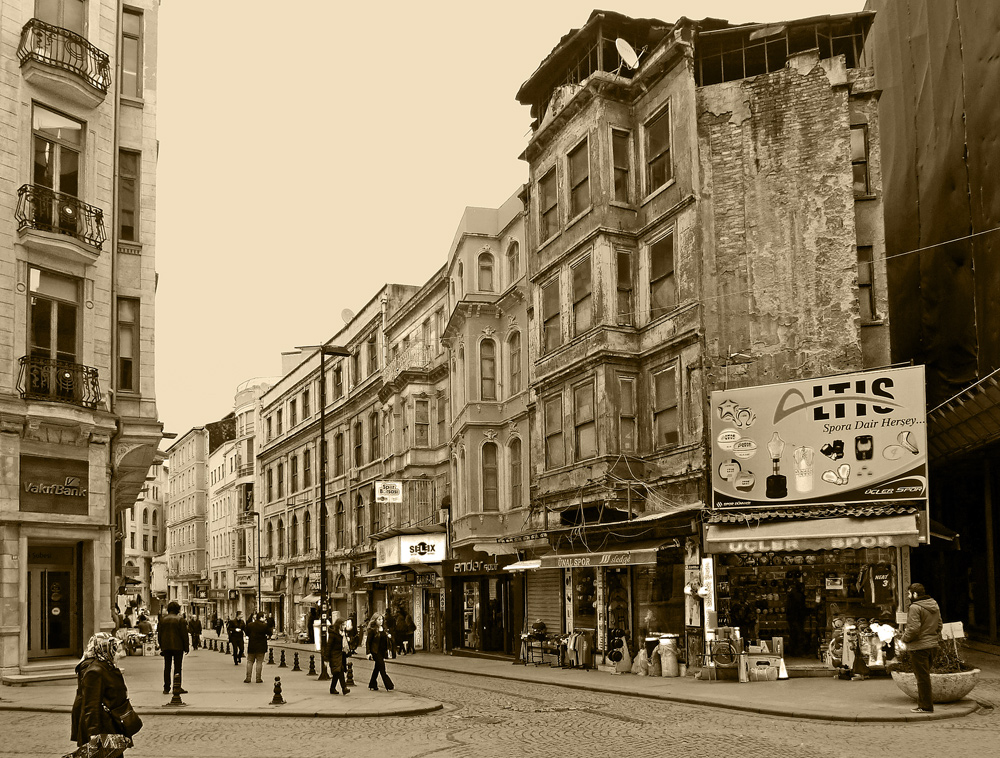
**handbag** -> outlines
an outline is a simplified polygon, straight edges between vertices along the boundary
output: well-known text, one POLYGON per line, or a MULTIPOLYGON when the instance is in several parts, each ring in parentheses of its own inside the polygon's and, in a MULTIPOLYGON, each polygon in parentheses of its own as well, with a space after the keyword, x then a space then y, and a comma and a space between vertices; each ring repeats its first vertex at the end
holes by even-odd
POLYGON ((141 718, 135 712, 130 702, 127 698, 122 704, 114 708, 111 708, 105 704, 105 707, 111 716, 113 721, 121 734, 127 737, 132 737, 140 731, 143 725, 141 718))

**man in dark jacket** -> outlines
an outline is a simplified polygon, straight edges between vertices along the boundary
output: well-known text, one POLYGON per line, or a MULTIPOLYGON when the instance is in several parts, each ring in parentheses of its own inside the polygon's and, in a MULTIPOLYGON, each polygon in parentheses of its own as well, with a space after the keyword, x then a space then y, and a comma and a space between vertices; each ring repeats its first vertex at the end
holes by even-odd
POLYGON ((203 626, 201 621, 197 615, 195 615, 188 621, 188 629, 191 636, 192 649, 197 650, 201 645, 201 635, 203 630, 203 626))
MULTIPOLYGON (((188 631, 184 620, 180 615, 180 604, 172 600, 167 607, 168 614, 160 622, 157 629, 159 647, 164 658, 164 683, 163 694, 170 694, 171 684, 171 663, 174 672, 179 678, 182 674, 182 660, 185 653, 189 652, 188 631)), ((181 689, 180 694, 186 694, 187 690, 181 689)))
POLYGON ((234 618, 227 625, 227 632, 229 640, 232 646, 232 651, 234 659, 234 665, 239 665, 244 657, 244 637, 245 623, 241 611, 237 611, 234 618))
POLYGON ((267 625, 263 618, 263 613, 251 615, 251 620, 246 626, 247 646, 246 651, 247 665, 244 683, 250 683, 253 667, 256 662, 256 683, 262 683, 262 668, 267 651, 269 634, 267 625))
POLYGON ((910 602, 904 634, 901 639, 909 653, 912 661, 918 693, 918 706, 911 710, 916 713, 933 713, 933 706, 930 673, 933 657, 939 641, 942 624, 939 607, 936 601, 926 594, 924 586, 919 583, 912 583, 908 589, 910 602))

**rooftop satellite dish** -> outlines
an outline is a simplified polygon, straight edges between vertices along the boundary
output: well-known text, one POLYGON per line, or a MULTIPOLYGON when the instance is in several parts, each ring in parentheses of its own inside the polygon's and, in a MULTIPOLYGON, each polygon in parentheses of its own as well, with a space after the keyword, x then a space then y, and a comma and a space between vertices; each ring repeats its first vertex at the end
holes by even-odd
POLYGON ((635 70, 639 64, 638 56, 630 44, 622 38, 617 38, 615 42, 616 48, 624 64, 630 69, 635 70))
POLYGON ((350 321, 355 317, 355 313, 351 310, 346 308, 342 310, 341 316, 345 324, 350 323, 350 321))

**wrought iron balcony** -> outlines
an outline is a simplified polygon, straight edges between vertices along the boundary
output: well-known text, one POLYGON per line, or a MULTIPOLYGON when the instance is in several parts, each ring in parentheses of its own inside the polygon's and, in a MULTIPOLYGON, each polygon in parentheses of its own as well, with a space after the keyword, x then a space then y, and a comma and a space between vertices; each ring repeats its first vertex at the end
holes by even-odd
POLYGON ((390 383, 405 371, 424 371, 430 368, 434 356, 430 348, 420 341, 411 345, 389 361, 384 370, 383 377, 386 384, 390 383))
POLYGON ((95 89, 106 95, 111 82, 110 57, 78 34, 33 18, 23 27, 18 48, 18 56, 22 67, 29 61, 36 61, 42 64, 68 71, 78 76, 95 89))
POLYGON ((15 214, 19 231, 28 228, 71 236, 101 251, 106 235, 102 210, 86 203, 74 196, 58 192, 39 185, 24 184, 18 189, 18 202, 15 214))
POLYGON ((94 409, 101 402, 102 396, 99 385, 97 369, 79 364, 42 357, 25 356, 20 359, 20 370, 16 387, 23 399, 62 402, 94 409))

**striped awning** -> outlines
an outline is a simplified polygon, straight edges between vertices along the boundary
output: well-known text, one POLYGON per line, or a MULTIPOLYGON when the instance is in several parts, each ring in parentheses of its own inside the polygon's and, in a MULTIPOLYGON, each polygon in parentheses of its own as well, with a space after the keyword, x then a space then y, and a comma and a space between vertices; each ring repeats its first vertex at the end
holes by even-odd
POLYGON ((767 552, 905 546, 915 547, 920 544, 917 517, 914 513, 887 517, 869 518, 852 517, 759 523, 754 525, 709 524, 706 528, 705 541, 705 552, 711 554, 767 552))

